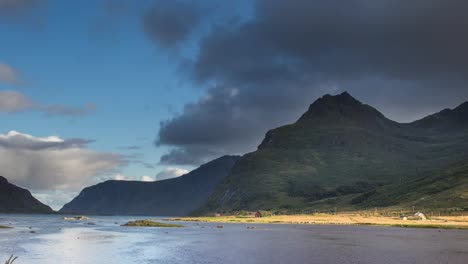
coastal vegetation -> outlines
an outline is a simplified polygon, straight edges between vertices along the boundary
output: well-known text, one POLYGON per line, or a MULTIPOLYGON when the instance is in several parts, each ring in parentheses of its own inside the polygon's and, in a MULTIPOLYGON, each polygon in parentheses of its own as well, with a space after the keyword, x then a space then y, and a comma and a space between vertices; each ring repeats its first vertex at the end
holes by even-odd
POLYGON ((419 220, 415 217, 410 217, 405 221, 398 213, 388 214, 361 212, 348 212, 350 213, 330 214, 321 213, 313 214, 287 215, 273 215, 269 217, 241 216, 232 215, 212 217, 191 217, 173 218, 163 219, 167 221, 180 221, 197 222, 220 223, 271 224, 304 224, 327 225, 362 225, 385 226, 397 227, 418 228, 460 229, 468 229, 468 216, 461 215, 453 216, 435 216, 431 217, 426 221, 419 220))
POLYGON ((9 259, 7 260, 6 260, 5 264, 13 264, 14 261, 18 259, 18 257, 16 257, 12 255, 11 255, 9 259))
POLYGON ((163 223, 150 220, 134 220, 136 221, 131 221, 121 226, 138 227, 166 227, 179 228, 184 226, 176 224, 168 223, 163 223))

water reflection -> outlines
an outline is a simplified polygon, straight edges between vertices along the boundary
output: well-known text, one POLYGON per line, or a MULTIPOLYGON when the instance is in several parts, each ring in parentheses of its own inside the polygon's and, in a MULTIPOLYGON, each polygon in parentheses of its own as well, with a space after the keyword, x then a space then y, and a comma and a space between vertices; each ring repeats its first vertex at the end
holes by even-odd
POLYGON ((216 228, 216 224, 184 223, 185 228, 154 228, 120 227, 125 221, 137 219, 126 217, 92 217, 93 225, 84 222, 64 221, 58 216, 4 216, 0 217, 0 225, 9 223, 16 228, 12 230, 0 230, 0 263, 12 253, 20 257, 15 264, 66 264, 117 263, 121 264, 138 263, 221 263, 225 264, 268 263, 423 263, 468 263, 468 231, 453 230, 409 229, 354 226, 305 226, 283 225, 258 225, 253 230, 242 224, 225 225, 223 229, 216 228))

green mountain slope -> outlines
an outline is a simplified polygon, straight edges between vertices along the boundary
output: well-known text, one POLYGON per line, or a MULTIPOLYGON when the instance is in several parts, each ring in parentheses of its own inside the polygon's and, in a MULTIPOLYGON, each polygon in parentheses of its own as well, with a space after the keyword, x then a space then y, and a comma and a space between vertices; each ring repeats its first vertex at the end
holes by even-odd
POLYGON ((430 209, 437 208, 441 209, 464 210, 468 210, 468 162, 462 162, 450 166, 442 170, 420 177, 415 180, 408 182, 381 187, 368 193, 360 195, 353 199, 353 203, 369 206, 392 206, 408 208, 414 206, 420 209, 425 208, 430 209))
MULTIPOLYGON (((198 214, 219 211, 270 209, 283 210, 298 210, 328 207, 338 204, 350 208, 365 207, 367 203, 350 202, 358 196, 388 186, 411 182, 426 175, 431 175, 455 163, 468 160, 468 142, 467 123, 468 111, 466 103, 453 110, 444 110, 442 114, 430 116, 422 120, 408 124, 402 124, 389 120, 375 109, 358 101, 346 92, 336 96, 327 95, 314 102, 303 116, 296 123, 269 131, 257 151, 245 155, 236 163, 228 177, 221 183, 205 205, 194 213, 198 214)), ((381 205, 390 204, 383 201, 381 205)))

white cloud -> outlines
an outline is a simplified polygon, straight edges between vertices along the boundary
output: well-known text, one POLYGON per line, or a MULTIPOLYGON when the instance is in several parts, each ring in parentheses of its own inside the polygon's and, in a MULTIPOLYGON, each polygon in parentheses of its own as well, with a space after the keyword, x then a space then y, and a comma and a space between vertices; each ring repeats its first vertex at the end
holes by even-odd
POLYGON ((154 178, 150 176, 145 175, 141 177, 141 181, 146 182, 152 182, 156 180, 154 178))
POLYGON ((156 176, 156 180, 163 180, 178 177, 188 173, 188 171, 183 169, 172 167, 168 167, 159 172, 156 176))
POLYGON ((155 177, 146 175, 140 176, 142 177, 124 175, 120 173, 117 174, 112 177, 113 180, 126 181, 136 181, 151 182, 168 179, 178 177, 188 173, 189 171, 183 169, 171 167, 164 169, 158 173, 155 177))
POLYGON ((156 180, 152 177, 147 175, 140 176, 142 177, 133 176, 129 176, 119 173, 113 176, 113 180, 124 181, 135 181, 152 182, 156 180))
MULTIPOLYGON (((7 113, 16 113, 26 111, 38 111, 50 116, 56 116, 60 115, 65 116, 78 116, 87 115, 96 112, 96 107, 94 104, 88 103, 81 107, 72 107, 60 104, 48 105, 38 103, 34 101, 30 98, 23 94, 16 91, 10 90, 0 90, 0 112, 7 113)), ((0 70, 0 81, 2 80, 1 73, 1 67, 0 70)))
POLYGON ((17 71, 14 69, 9 65, 2 63, 0 63, 0 82, 3 82, 11 84, 16 84, 20 81, 18 75, 17 71))
POLYGON ((118 173, 120 174, 116 174, 113 178, 114 180, 121 181, 127 180, 125 175, 118 173))
POLYGON ((12 149, 26 149, 31 150, 54 149, 62 149, 74 147, 80 148, 93 141, 90 140, 80 139, 70 139, 64 140, 56 136, 51 136, 42 138, 40 137, 35 137, 31 135, 27 134, 20 133, 16 131, 11 131, 6 134, 0 134, 0 147, 12 149))
POLYGON ((25 134, 12 130, 5 135, 5 134, 0 134, 0 139, 5 140, 10 140, 18 137, 19 138, 23 138, 30 141, 41 142, 48 142, 61 143, 65 141, 61 139, 57 136, 42 137, 35 137, 31 135, 27 134, 25 134))
POLYGON ((78 190, 92 182, 92 177, 113 171, 127 163, 123 156, 113 153, 104 153, 98 152, 85 148, 85 144, 86 140, 77 139, 65 140, 56 136, 44 137, 35 137, 27 134, 23 134, 15 131, 12 131, 6 134, 0 134, 0 175, 4 176, 12 182, 21 186, 34 190, 48 190, 52 189, 71 190, 78 190))

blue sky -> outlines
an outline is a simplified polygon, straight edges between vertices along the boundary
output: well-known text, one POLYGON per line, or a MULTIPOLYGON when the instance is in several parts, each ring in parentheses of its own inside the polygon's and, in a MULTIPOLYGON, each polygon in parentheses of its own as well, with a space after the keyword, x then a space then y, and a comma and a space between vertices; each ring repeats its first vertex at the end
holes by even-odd
MULTIPOLYGON (((142 1, 137 5, 130 5, 132 10, 125 10, 116 18, 110 18, 105 9, 106 1, 52 1, 17 17, 0 17, 0 62, 13 68, 17 75, 18 83, 0 82, 0 90, 13 90, 42 105, 53 105, 57 104, 73 107, 80 107, 89 103, 96 106, 96 112, 80 116, 50 116, 38 111, 27 111, 15 113, 1 113, 2 126, 1 135, 13 130, 38 137, 45 137, 55 135, 63 139, 78 138, 96 140, 86 147, 97 152, 117 153, 132 156, 128 159, 139 161, 120 166, 116 171, 102 173, 99 177, 120 174, 137 179, 144 175, 154 176, 169 166, 159 164, 160 156, 169 148, 163 146, 157 147, 153 144, 161 121, 169 119, 181 110, 186 103, 194 100, 203 94, 204 86, 195 86, 181 77, 178 58, 182 56, 193 56, 196 47, 190 44, 177 51, 170 51, 159 48, 144 34, 140 13, 152 3, 142 1), (144 166, 139 162, 153 164, 154 168, 144 166)), ((191 170, 194 165, 183 165, 177 168, 191 170)), ((55 208, 64 201, 57 201, 55 208)))
MULTIPOLYGON (((64 138, 77 137, 96 139, 92 149, 115 152, 117 147, 135 145, 143 147, 145 161, 155 163, 161 151, 152 145, 160 121, 168 118, 186 102, 198 96, 201 91, 181 82, 177 76, 177 66, 166 53, 159 51, 142 33, 139 17, 127 16, 117 30, 119 36, 107 36, 102 39, 92 35, 93 22, 98 16, 98 6, 90 7, 95 1, 84 1, 79 4, 61 1, 55 1, 47 6, 47 16, 38 28, 25 22, 20 24, 4 23, 0 24, 2 61, 11 65, 19 72, 23 84, 17 85, 2 84, 0 88, 17 90, 39 102, 50 104, 59 103, 77 107, 87 103, 94 103, 98 110, 91 115, 76 117, 48 117, 35 112, 1 116, 5 123, 9 125, 5 130, 12 129, 40 136, 59 135, 64 138)), ((156 172, 135 166, 130 173, 151 175, 156 172)))

